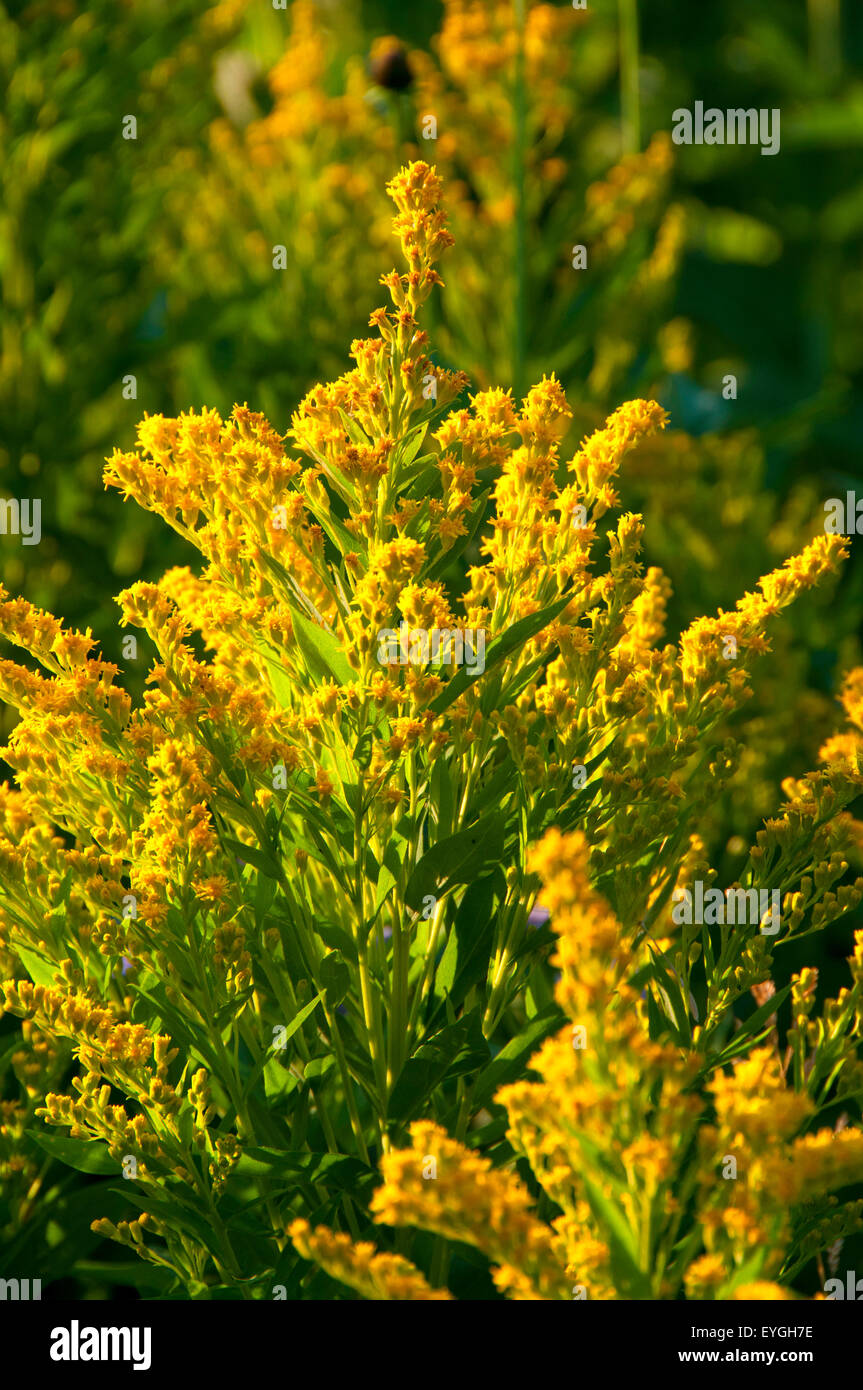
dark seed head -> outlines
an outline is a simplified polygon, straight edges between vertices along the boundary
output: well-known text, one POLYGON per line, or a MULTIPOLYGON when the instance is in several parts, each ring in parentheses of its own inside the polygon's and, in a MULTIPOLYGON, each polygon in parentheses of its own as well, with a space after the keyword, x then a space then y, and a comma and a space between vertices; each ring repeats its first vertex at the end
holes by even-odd
POLYGON ((393 44, 370 59, 369 66, 372 79, 381 87, 395 91, 402 91, 410 87, 413 81, 413 74, 409 64, 406 49, 400 44, 393 44))

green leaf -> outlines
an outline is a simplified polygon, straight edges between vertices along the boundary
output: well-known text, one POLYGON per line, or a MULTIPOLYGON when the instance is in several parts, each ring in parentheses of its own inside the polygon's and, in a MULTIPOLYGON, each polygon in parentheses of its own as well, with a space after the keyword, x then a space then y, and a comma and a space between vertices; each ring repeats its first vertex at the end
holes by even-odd
POLYGON ((509 1122, 508 1116, 501 1111, 498 1115, 477 1129, 470 1130, 464 1141, 469 1147, 487 1152, 492 1145, 504 1140, 508 1130, 509 1122))
POLYGON ((69 1276, 78 1261, 100 1246, 105 1238, 89 1229, 93 1220, 104 1217, 115 1222, 128 1216, 128 1208, 112 1190, 109 1180, 85 1181, 70 1169, 66 1169, 68 1188, 58 1200, 53 1200, 44 1191, 32 1214, 19 1234, 4 1245, 3 1259, 7 1269, 14 1269, 19 1277, 46 1277, 45 1249, 50 1246, 50 1281, 58 1280, 69 1276))
POLYGON ((545 608, 514 623, 492 642, 485 655, 484 672, 474 673, 464 664, 448 682, 443 691, 431 702, 429 709, 436 714, 442 713, 473 684, 520 647, 536 636, 555 619, 572 600, 572 594, 567 594, 545 608))
POLYGON ((703 1232, 701 1226, 698 1222, 689 1233, 677 1241, 672 1251, 672 1256, 667 1269, 667 1278, 672 1287, 681 1282, 688 1267, 703 1242, 703 1232))
POLYGON ((345 958, 355 964, 358 962, 357 948, 348 931, 344 928, 334 923, 316 918, 314 925, 314 931, 331 950, 340 952, 345 958))
POLYGON ((290 1023, 285 1026, 284 1033, 278 1035, 279 1042, 270 1046, 249 1076, 244 1087, 244 1097, 249 1095, 263 1073, 265 1093, 268 1099, 281 1099, 298 1084, 296 1079, 281 1062, 282 1054, 286 1054, 286 1045, 322 999, 320 992, 294 1016, 290 1023))
POLYGON ((329 951, 322 961, 319 970, 319 981, 326 994, 327 1003, 330 1008, 335 1008, 342 1002, 349 990, 351 977, 347 966, 338 951, 329 951))
POLYGON ((473 799, 474 806, 477 812, 490 804, 498 806, 511 789, 518 774, 511 756, 507 752, 492 771, 490 776, 485 771, 485 778, 476 788, 473 799))
POLYGON ((346 888, 340 865, 317 825, 310 819, 306 819, 306 808, 304 804, 302 811, 305 823, 304 827, 308 834, 304 834, 295 820, 290 827, 289 836, 291 845, 295 848, 302 848, 318 863, 324 866, 346 892, 346 888))
POLYGON ((27 970, 34 984, 54 989, 54 976, 59 968, 57 963, 51 961, 41 953, 16 943, 12 949, 27 970))
POLYGON ((400 470, 405 469, 416 460, 425 439, 429 426, 429 420, 425 419, 412 429, 401 443, 396 452, 397 466, 399 470, 398 479, 400 486, 405 480, 405 476, 400 470))
POLYGON ((454 822, 455 802, 449 763, 441 752, 435 759, 430 778, 430 799, 436 813, 438 827, 449 831, 454 822))
POLYGON ((545 923, 538 927, 529 929, 525 934, 520 945, 513 955, 513 960, 522 962, 549 950, 557 944, 558 936, 549 923, 545 923))
POLYGON ((436 455, 425 455, 416 461, 409 471, 411 480, 410 485, 405 488, 405 495, 413 500, 426 499, 431 496, 439 485, 440 479, 440 472, 436 463, 429 465, 428 460, 436 459, 436 455))
POLYGON ((391 1095, 388 1106, 388 1118, 404 1123, 416 1117, 423 1109, 429 1097, 444 1078, 449 1079, 477 1070, 488 1059, 488 1045, 483 1036, 478 1013, 473 1013, 438 1031, 423 1043, 406 1063, 391 1095))
POLYGON ((357 768, 363 771, 367 770, 374 750, 375 738, 375 730, 371 727, 367 727, 357 742, 352 753, 352 759, 357 768))
POLYGON ((341 421, 347 435, 354 443, 366 448, 371 442, 370 438, 354 415, 350 414, 341 407, 337 407, 341 421))
POLYGON ((683 1047, 690 1047, 692 1037, 688 1003, 684 998, 681 982, 676 976, 664 967, 660 959, 654 954, 650 967, 652 978, 649 985, 649 989, 655 990, 658 1001, 670 1025, 670 1029, 676 1043, 683 1047))
POLYGON ((10 1066, 12 1057, 16 1051, 20 1049, 22 1040, 20 1032, 16 1030, 12 1035, 5 1040, 5 1044, 0 1047, 0 1081, 10 1066))
POLYGON ((351 1075, 372 1102, 376 1102, 377 1084, 367 1045, 365 1038, 361 1038, 358 1029, 347 1015, 336 1012, 332 1019, 346 1057, 351 1075))
POLYGON ((117 1176, 120 1165, 110 1155, 106 1146, 100 1142, 77 1139, 42 1132, 36 1129, 29 1129, 24 1131, 51 1157, 83 1173, 106 1176, 117 1176))
POLYGON ((415 866, 405 891, 405 900, 410 908, 419 911, 426 896, 441 897, 450 888, 458 884, 469 884, 486 872, 500 864, 503 855, 504 835, 507 817, 503 812, 496 811, 489 814, 470 827, 440 841, 430 847, 415 866))
POLYGON ((269 1103, 277 1103, 283 1101, 299 1084, 297 1076, 292 1072, 288 1070, 281 1058, 280 1052, 268 1054, 263 1069, 264 1091, 269 1103))
POLYGON ((586 1172, 582 1172, 581 1177, 589 1203, 608 1243, 612 1269, 616 1277, 617 1286, 625 1291, 627 1297, 638 1300, 649 1299, 651 1294, 649 1278, 641 1269, 638 1262, 635 1233, 631 1229, 624 1215, 613 1199, 605 1194, 586 1172))
POLYGON ((263 643, 257 641, 256 648, 259 655, 266 665, 268 678, 274 695, 283 709, 290 709, 294 702, 294 692, 290 677, 285 669, 281 659, 273 656, 268 652, 263 643))
POLYGON ((566 1018, 556 1004, 539 1014, 514 1038, 505 1045, 481 1074, 472 1093, 472 1106, 477 1110, 492 1100, 498 1088, 521 1075, 530 1057, 544 1039, 564 1026, 566 1018))
POLYGON ((548 971, 540 968, 532 972, 525 990, 525 1008, 528 1019, 532 1019, 538 1016, 542 1011, 551 1007, 554 1002, 553 990, 548 978, 548 971))
POLYGON ((724 1300, 728 1299, 733 1290, 759 1278, 762 1272, 767 1254, 763 1245, 759 1244, 754 1253, 745 1261, 734 1269, 728 1281, 717 1289, 717 1298, 724 1300))
POLYGON ((355 1195, 375 1180, 376 1174, 357 1159, 340 1155, 300 1152, 261 1147, 250 1147, 244 1150, 233 1171, 238 1176, 266 1176, 274 1181, 293 1187, 300 1182, 318 1184, 355 1195))
POLYGON ((746 1051, 758 1041, 755 1036, 761 1029, 766 1027, 770 1018, 784 1002, 791 992, 792 984, 789 983, 753 1012, 734 1035, 732 1041, 719 1053, 709 1058, 704 1070, 711 1070, 724 1065, 742 1052, 746 1051))
POLYGON ((227 1024, 241 1013, 245 1005, 254 993, 254 988, 250 987, 245 993, 233 995, 216 1013, 214 1021, 217 1030, 221 1031, 227 1024))
MULTIPOLYGON (((361 539, 353 536, 331 510, 327 512, 323 508, 311 507, 317 521, 338 551, 343 555, 353 552, 367 558, 361 539)), ((306 507, 311 506, 306 500, 306 507)))
POLYGON ((449 933, 445 949, 435 975, 434 988, 435 997, 442 1003, 447 998, 455 1008, 461 1004, 470 988, 484 978, 488 970, 489 956, 493 940, 495 918, 498 905, 506 897, 506 882, 502 871, 498 869, 495 873, 472 883, 460 903, 453 926, 449 933))
POLYGON ((702 947, 705 972, 707 980, 712 980, 715 970, 715 959, 709 924, 704 924, 702 931, 702 947))
POLYGON ((258 848, 246 845, 227 836, 222 836, 222 845, 225 852, 233 855, 245 863, 249 863, 273 880, 280 882, 285 878, 281 865, 270 855, 258 848))
POLYGON ((322 1081, 334 1067, 335 1059, 331 1053, 322 1057, 314 1058, 307 1063, 304 1068, 304 1081, 309 1083, 322 1081))
MULTIPOLYGON (((286 1027, 284 1034, 280 1034, 280 1043, 289 1041, 323 998, 324 994, 320 993, 298 1012, 286 1027)), ((283 1050, 280 1044, 279 1051, 283 1050)))
POLYGON ((659 1008, 652 990, 646 989, 646 999, 649 1037, 654 1041, 661 1040, 666 1033, 668 1025, 666 1014, 659 1008))
POLYGON ((392 889, 397 884, 397 877, 385 862, 380 868, 376 886, 375 903, 375 917, 383 905, 392 889))
POLYGON ((356 673, 351 666, 337 638, 329 629, 311 621, 292 607, 291 618, 294 635, 305 660, 309 674, 319 683, 332 678, 339 685, 349 684, 356 680, 356 673))
POLYGON ((277 892, 277 884, 270 875, 258 875, 255 892, 254 906, 256 926, 260 929, 271 908, 277 892))

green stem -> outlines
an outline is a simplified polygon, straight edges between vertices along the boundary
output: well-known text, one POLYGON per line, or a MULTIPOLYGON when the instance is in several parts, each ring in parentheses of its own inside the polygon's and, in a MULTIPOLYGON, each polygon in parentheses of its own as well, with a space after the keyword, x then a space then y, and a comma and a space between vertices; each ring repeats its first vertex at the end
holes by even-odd
MULTIPOLYGON (((332 1123, 322 1096, 313 1091, 317 1114, 330 1153, 335 1155, 339 1154, 340 1150, 332 1123)), ((350 1231, 356 1241, 361 1237, 354 1208, 350 1196, 346 1193, 342 1193, 342 1204, 350 1231)))
POLYGON ((639 45, 638 0, 619 0, 620 66, 620 88, 622 135, 623 153, 638 153, 641 147, 639 84, 639 45))
POLYGON ((514 230, 514 274, 515 284, 512 376, 515 399, 520 402, 526 392, 526 337, 527 315, 526 252, 527 217, 526 192, 527 128, 527 86, 525 68, 525 0, 515 0, 515 9, 518 46, 515 57, 513 180, 516 199, 516 212, 514 230))
POLYGON ((341 1075, 351 1124, 360 1155, 364 1162, 370 1166, 370 1159, 364 1136, 354 1093, 352 1079, 335 1017, 324 1003, 330 1036, 341 1075))
POLYGON ((509 981, 510 968, 528 916, 528 896, 522 889, 514 900, 506 917, 506 926, 502 943, 496 954, 492 985, 483 1021, 483 1033, 486 1038, 491 1038, 497 1025, 506 1009, 510 1000, 509 981))
MULTIPOLYGON (((409 930, 403 922, 398 902, 391 913, 393 954, 392 965, 389 1070, 388 1080, 390 1087, 394 1086, 406 1060, 410 958, 410 943, 409 930)), ((411 824, 416 825, 416 818, 418 799, 418 774, 416 754, 413 750, 407 759, 406 768, 410 791, 409 818, 411 824)), ((411 855, 412 861, 416 853, 416 838, 411 855)))
POLYGON ((421 977, 415 989, 407 1025, 407 1047, 410 1056, 418 1024, 420 1011, 430 991, 434 966, 440 931, 446 907, 445 899, 440 898, 435 905, 421 977))
MULTIPOLYGON (((355 911, 354 936, 357 951, 362 1011, 369 1053, 377 1084, 378 1123, 381 1145, 386 1148, 385 1119, 388 1094, 386 1055, 379 1001, 375 996, 369 961, 369 940, 366 926, 367 920, 364 889, 364 873, 365 845, 363 819, 365 788, 362 776, 356 789, 354 825, 354 851, 355 871, 354 894, 355 911)), ((365 708, 361 719, 364 724, 365 708)))
MULTIPOLYGON (((451 1255, 451 1242, 442 1236, 438 1236, 435 1241, 430 1268, 430 1281, 433 1287, 441 1287, 445 1285, 448 1277, 451 1255)), ((471 1112, 471 1098, 473 1086, 466 1083, 462 1076, 457 1083, 457 1092, 459 1100, 459 1106, 455 1130, 455 1138, 463 1143, 466 1134, 471 1112)))

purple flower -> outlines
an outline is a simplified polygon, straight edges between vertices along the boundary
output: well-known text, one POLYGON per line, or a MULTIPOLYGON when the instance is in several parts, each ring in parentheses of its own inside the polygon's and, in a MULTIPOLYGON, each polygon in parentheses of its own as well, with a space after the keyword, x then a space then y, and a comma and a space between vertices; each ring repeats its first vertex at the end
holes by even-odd
POLYGON ((550 911, 536 902, 528 917, 528 925, 532 927, 539 927, 547 923, 550 918, 550 911))

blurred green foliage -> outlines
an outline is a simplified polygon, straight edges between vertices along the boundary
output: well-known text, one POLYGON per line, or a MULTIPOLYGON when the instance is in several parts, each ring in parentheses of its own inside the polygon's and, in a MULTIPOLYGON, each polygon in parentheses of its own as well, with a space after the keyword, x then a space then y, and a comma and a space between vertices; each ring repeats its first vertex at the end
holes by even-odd
POLYGON ((211 79, 213 55, 236 31, 230 11, 189 0, 96 0, 83 6, 68 0, 0 5, 0 84, 4 91, 0 135, 0 486, 6 495, 42 498, 42 543, 29 549, 4 536, 0 577, 10 590, 106 631, 106 572, 119 577, 137 574, 146 553, 156 561, 156 532, 144 517, 126 513, 104 497, 100 479, 104 455, 117 439, 130 439, 141 408, 123 379, 170 375, 170 353, 179 329, 164 319, 164 288, 154 276, 149 247, 159 202, 146 191, 178 140, 194 140, 217 109, 211 79), (123 137, 124 119, 132 115, 139 125, 135 141, 123 137))

